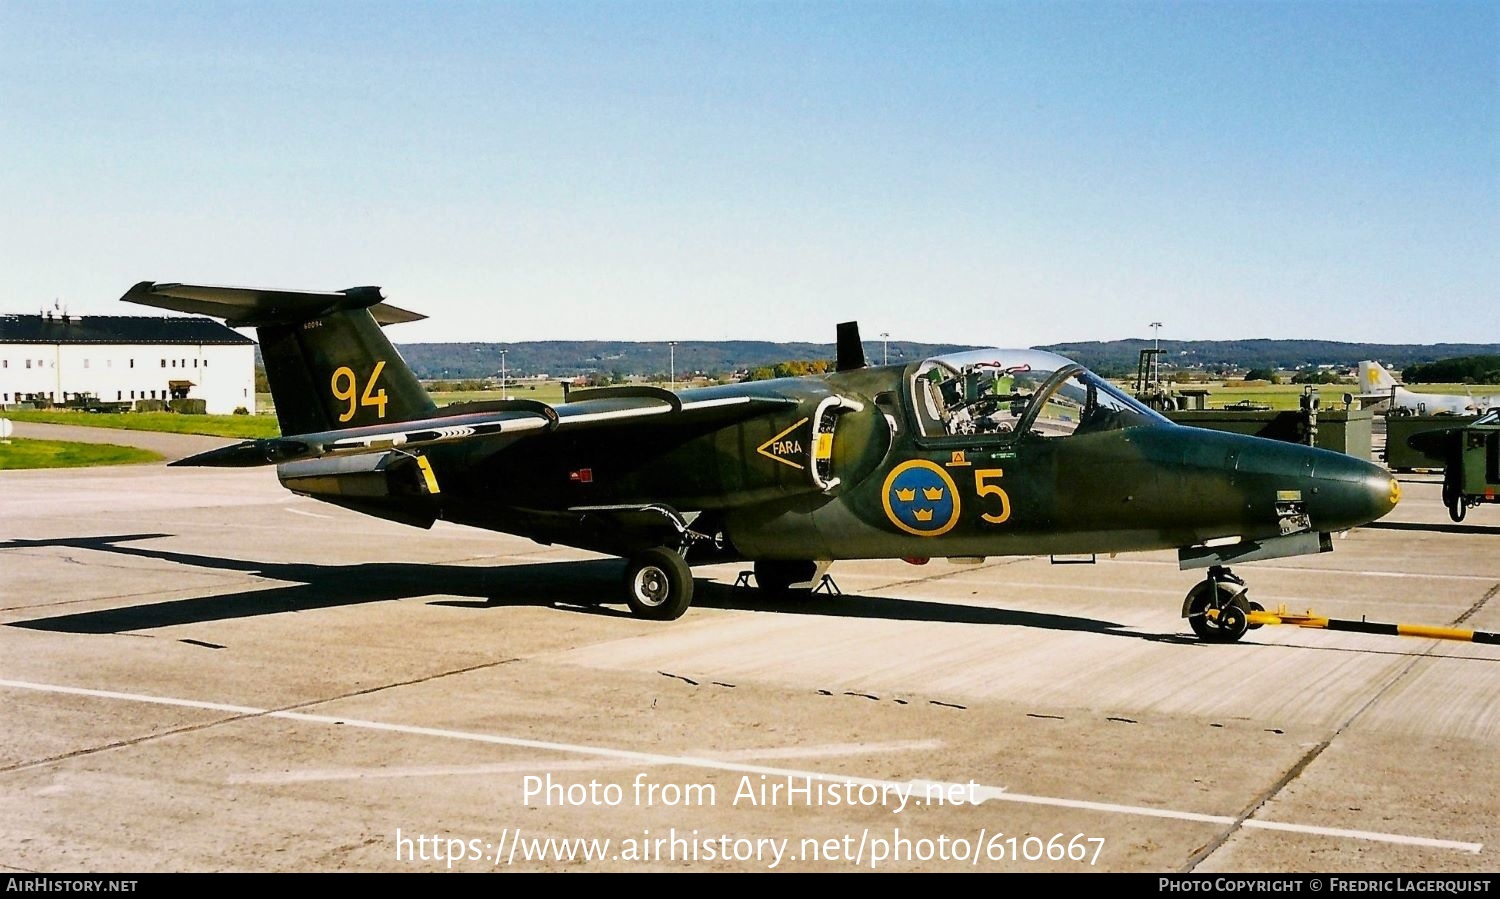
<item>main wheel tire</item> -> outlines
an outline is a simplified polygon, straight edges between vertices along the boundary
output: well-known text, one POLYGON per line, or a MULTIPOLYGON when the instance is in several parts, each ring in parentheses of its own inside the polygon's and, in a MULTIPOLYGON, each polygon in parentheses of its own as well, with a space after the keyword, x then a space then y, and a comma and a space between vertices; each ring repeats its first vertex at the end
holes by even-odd
POLYGON ((641 618, 651 620, 673 620, 682 616, 691 605, 694 582, 688 565, 682 555, 669 549, 659 547, 645 551, 632 558, 626 572, 627 601, 633 614, 641 618))
POLYGON ((811 587, 799 588, 796 592, 791 589, 791 584, 800 584, 811 581, 817 572, 817 563, 810 560, 759 560, 754 563, 754 574, 757 586, 767 593, 779 596, 795 592, 805 594, 810 593, 811 587))
POLYGON ((1196 635, 1205 642, 1233 642, 1239 640, 1248 628, 1248 616, 1251 606, 1245 598, 1243 587, 1228 582, 1204 580, 1196 585, 1189 593, 1189 624, 1196 635), (1234 607, 1234 615, 1224 616, 1224 609, 1234 607), (1206 614, 1211 608, 1220 614, 1211 618, 1206 614))

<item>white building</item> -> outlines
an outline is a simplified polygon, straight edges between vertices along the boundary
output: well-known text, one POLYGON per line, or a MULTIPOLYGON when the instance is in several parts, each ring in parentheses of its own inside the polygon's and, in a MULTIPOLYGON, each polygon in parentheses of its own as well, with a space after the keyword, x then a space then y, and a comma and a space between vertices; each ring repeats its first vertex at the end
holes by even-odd
POLYGON ((0 315, 0 407, 39 400, 60 404, 81 395, 91 395, 104 402, 127 402, 178 398, 203 399, 210 414, 228 414, 241 407, 254 412, 254 342, 219 322, 199 317, 89 316, 49 315, 0 315))

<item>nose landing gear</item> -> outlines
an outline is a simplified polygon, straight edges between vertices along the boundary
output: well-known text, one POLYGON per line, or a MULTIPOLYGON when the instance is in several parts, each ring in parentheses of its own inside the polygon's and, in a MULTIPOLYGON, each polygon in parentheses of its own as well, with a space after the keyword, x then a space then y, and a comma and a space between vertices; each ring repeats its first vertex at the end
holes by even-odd
POLYGON ((1265 612, 1262 605, 1248 599, 1246 583, 1224 566, 1213 566, 1208 569, 1207 577, 1191 589, 1185 598, 1181 615, 1187 619, 1194 633, 1203 641, 1222 643, 1239 641, 1248 630, 1260 628, 1261 624, 1251 622, 1251 612, 1265 612))

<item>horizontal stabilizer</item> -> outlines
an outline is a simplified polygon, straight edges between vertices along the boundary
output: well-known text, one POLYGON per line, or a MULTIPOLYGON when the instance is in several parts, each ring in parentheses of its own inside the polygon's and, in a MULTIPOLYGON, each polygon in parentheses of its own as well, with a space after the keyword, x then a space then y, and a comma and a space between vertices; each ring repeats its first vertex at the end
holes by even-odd
POLYGON ((169 466, 216 467, 250 467, 276 463, 306 455, 311 448, 305 443, 294 439, 271 438, 245 441, 170 462, 169 466))
POLYGON ((386 304, 382 290, 374 286, 355 287, 333 292, 297 291, 152 282, 146 281, 135 285, 122 297, 123 301, 181 312, 206 315, 224 319, 228 325, 235 327, 298 323, 322 318, 337 311, 368 308, 378 323, 384 325, 423 320, 426 316, 386 304))

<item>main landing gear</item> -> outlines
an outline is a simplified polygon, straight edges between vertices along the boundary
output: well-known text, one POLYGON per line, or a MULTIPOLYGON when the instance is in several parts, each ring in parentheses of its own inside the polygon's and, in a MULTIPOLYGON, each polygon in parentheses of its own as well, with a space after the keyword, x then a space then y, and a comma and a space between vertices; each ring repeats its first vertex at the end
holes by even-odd
POLYGON ((690 569, 682 553, 666 547, 656 547, 641 552, 630 558, 626 573, 627 601, 632 613, 638 617, 650 620, 673 620, 682 616, 691 605, 694 583, 690 569))
POLYGON ((1197 636, 1205 642, 1236 642, 1249 630, 1257 629, 1263 625, 1250 623, 1250 612, 1264 612, 1262 605, 1247 598, 1247 588, 1243 580, 1222 566, 1212 566, 1208 570, 1206 579, 1191 589, 1184 600, 1182 612, 1197 636))

